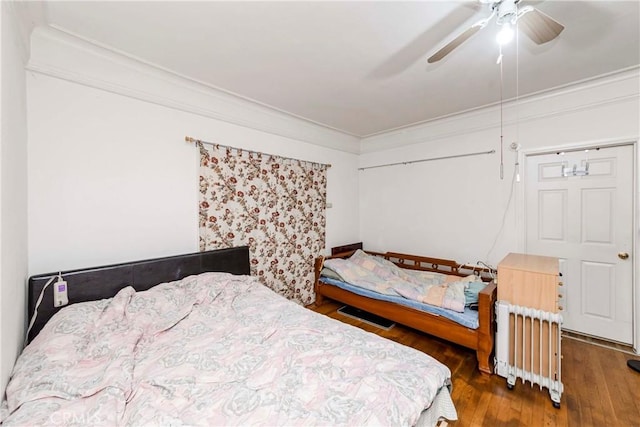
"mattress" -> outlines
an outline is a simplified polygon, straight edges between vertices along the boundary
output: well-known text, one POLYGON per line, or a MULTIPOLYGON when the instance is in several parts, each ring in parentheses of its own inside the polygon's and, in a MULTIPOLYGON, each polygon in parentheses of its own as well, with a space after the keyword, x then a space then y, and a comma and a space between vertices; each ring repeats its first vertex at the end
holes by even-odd
POLYGON ((400 296, 391 295, 387 295, 376 292, 335 279, 324 277, 319 278, 323 283, 333 285, 353 293, 363 296, 384 301, 391 302, 409 307, 432 314, 444 317, 468 328, 473 329, 477 329, 479 325, 478 311, 472 310, 467 307, 464 308, 464 312, 458 312, 408 299, 400 296))
POLYGON ((449 394, 450 372, 447 367, 424 353, 315 313, 281 297, 248 276, 234 276, 224 273, 206 273, 138 292, 129 287, 121 290, 114 298, 70 305, 56 314, 19 357, 7 388, 0 419, 4 426, 23 425, 388 425, 431 425, 440 417, 457 419, 449 394))

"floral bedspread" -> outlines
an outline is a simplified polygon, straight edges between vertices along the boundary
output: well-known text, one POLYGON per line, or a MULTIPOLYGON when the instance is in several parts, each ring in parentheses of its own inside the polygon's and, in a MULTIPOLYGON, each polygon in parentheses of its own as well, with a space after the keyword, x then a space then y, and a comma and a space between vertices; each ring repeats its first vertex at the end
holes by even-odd
POLYGON ((439 389, 449 384, 450 370, 428 355, 315 313, 275 294, 252 277, 215 273, 205 273, 136 293, 132 288, 125 288, 112 299, 72 305, 58 312, 19 357, 9 383, 0 421, 5 425, 137 425, 414 425, 423 410, 429 407, 439 389))
POLYGON ((466 278, 438 273, 400 268, 392 262, 376 256, 371 256, 358 249, 349 259, 327 259, 323 265, 339 275, 343 281, 382 294, 400 296, 420 302, 459 312, 464 312, 465 300, 464 291, 470 281, 478 280, 473 276, 466 278))

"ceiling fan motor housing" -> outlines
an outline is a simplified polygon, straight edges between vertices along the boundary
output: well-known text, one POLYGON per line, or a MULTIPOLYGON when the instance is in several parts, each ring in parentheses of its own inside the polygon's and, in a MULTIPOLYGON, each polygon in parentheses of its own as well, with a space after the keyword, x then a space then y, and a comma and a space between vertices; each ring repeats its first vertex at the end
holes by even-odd
POLYGON ((502 0, 502 1, 495 3, 493 7, 497 10, 497 24, 502 25, 507 23, 514 24, 517 18, 517 6, 518 0, 502 0))

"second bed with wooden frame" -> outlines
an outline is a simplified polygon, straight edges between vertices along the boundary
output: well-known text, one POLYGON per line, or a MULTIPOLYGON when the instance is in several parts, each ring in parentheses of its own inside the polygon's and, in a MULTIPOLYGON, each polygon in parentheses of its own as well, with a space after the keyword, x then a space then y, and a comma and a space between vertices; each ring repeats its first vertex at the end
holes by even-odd
POLYGON ((452 260, 425 257, 392 252, 385 253, 364 251, 370 255, 378 256, 390 261, 402 268, 442 273, 448 275, 466 276, 470 274, 480 275, 484 281, 491 281, 478 295, 478 317, 479 325, 477 329, 469 328, 439 315, 433 314, 395 303, 363 296, 321 281, 320 275, 325 259, 336 258, 348 258, 358 249, 362 249, 362 243, 333 248, 331 257, 318 257, 315 262, 315 281, 316 305, 323 305, 325 297, 337 301, 454 343, 475 350, 480 371, 487 374, 492 374, 492 365, 491 356, 493 352, 495 331, 494 320, 494 306, 496 299, 496 285, 488 275, 486 269, 461 265, 452 260))

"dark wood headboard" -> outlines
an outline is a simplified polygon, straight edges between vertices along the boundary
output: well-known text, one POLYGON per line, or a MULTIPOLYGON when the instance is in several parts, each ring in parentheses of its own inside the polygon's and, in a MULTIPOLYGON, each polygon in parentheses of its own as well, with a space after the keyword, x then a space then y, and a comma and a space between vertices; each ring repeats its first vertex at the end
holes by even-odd
POLYGON ((340 246, 334 247, 331 248, 331 255, 333 256, 344 253, 357 251, 355 250, 359 249, 363 249, 363 243, 361 242, 356 242, 358 243, 354 243, 340 246))
MULTIPOLYGON (((243 246, 146 260, 62 272, 62 277, 67 283, 69 304, 97 300, 114 297, 122 289, 130 285, 137 291, 143 291, 161 283, 178 280, 188 276, 208 272, 226 272, 238 275, 250 275, 249 250, 247 246, 243 246)), ((37 317, 28 336, 28 343, 34 338, 54 314, 61 309, 53 307, 53 283, 44 292, 43 298, 38 310, 37 317)), ((31 276, 28 282, 28 315, 30 320, 40 293, 50 278, 58 276, 58 272, 31 276)))

